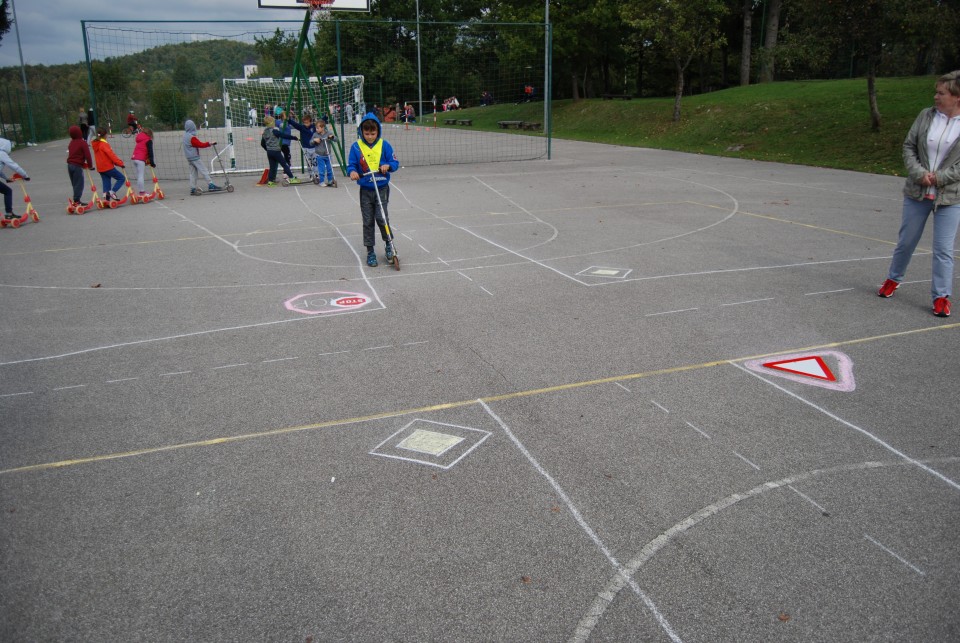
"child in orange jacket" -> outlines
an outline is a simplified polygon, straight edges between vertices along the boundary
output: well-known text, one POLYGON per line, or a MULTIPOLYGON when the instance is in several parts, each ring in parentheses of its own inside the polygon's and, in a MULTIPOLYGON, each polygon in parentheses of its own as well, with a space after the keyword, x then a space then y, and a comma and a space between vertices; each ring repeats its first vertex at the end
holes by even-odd
POLYGON ((106 139, 106 129, 102 127, 97 127, 97 137, 91 145, 94 151, 95 163, 103 183, 103 193, 106 200, 119 201, 116 191, 122 188, 125 182, 125 176, 115 168, 125 168, 124 163, 114 152, 106 139), (113 189, 110 189, 112 179, 114 180, 113 189))

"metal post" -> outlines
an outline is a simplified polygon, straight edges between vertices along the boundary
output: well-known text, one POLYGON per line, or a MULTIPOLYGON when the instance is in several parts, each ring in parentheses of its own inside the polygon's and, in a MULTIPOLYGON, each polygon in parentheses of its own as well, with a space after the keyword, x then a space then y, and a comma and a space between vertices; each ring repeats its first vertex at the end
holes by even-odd
POLYGON ((551 66, 551 28, 549 18, 549 0, 545 0, 545 18, 544 22, 545 32, 545 60, 544 83, 544 133, 547 138, 547 159, 551 159, 551 145, 552 135, 551 112, 552 89, 551 84, 552 71, 551 66))
POLYGON ((27 142, 28 145, 36 145, 36 136, 32 111, 30 106, 29 93, 23 58, 19 29, 14 0, 10 0, 11 7, 15 29, 21 68, 22 79, 24 88, 27 113, 30 131, 30 137, 27 142))
POLYGON ((416 0, 416 21, 417 43, 418 82, 418 117, 422 122, 423 114, 422 74, 421 69, 421 36, 419 10, 419 0, 416 0))

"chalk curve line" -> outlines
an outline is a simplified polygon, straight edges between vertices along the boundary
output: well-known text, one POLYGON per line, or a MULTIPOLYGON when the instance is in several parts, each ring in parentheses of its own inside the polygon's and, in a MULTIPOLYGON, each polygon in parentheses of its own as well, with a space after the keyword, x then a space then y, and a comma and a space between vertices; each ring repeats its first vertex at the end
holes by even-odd
MULTIPOLYGON (((633 578, 637 571, 676 537, 723 511, 741 502, 812 478, 839 473, 860 471, 898 466, 909 466, 913 463, 898 461, 881 462, 868 461, 859 463, 812 470, 777 480, 763 483, 745 492, 733 493, 687 516, 650 541, 616 573, 612 575, 603 588, 597 594, 593 602, 581 618, 573 635, 569 638, 570 643, 582 643, 587 641, 609 607, 633 578)), ((931 458, 922 462, 960 463, 960 457, 931 458)))

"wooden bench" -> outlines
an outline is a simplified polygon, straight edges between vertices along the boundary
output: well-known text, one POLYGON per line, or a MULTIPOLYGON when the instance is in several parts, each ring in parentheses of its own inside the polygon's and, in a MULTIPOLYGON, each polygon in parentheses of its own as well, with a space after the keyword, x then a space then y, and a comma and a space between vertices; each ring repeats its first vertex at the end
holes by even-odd
POLYGON ((537 122, 523 122, 521 127, 525 130, 538 130, 542 129, 541 123, 537 122))
POLYGON ((632 99, 632 95, 628 94, 602 94, 602 100, 611 100, 615 99, 630 100, 632 99))
POLYGON ((456 122, 457 125, 466 126, 472 126, 472 119, 457 119, 456 122))
POLYGON ((512 128, 519 129, 523 126, 523 121, 498 121, 498 126, 503 129, 507 129, 512 128))
POLYGON ((444 124, 447 125, 455 125, 456 123, 456 119, 444 119, 444 124))

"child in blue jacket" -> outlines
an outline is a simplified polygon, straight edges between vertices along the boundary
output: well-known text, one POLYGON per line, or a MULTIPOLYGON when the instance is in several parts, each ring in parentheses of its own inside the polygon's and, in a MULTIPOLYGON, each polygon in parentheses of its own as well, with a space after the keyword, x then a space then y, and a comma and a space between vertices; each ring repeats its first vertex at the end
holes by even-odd
POLYGON ((379 265, 374 251, 375 235, 374 222, 378 226, 385 244, 385 256, 388 263, 393 260, 393 250, 386 229, 385 220, 389 199, 390 173, 399 170, 399 162, 390 143, 381 137, 381 125, 375 114, 371 112, 364 116, 358 129, 359 138, 351 147, 347 167, 347 171, 350 179, 358 182, 363 229, 363 239, 367 252, 367 266, 374 267, 379 265), (378 199, 376 189, 379 193, 379 203, 382 203, 383 212, 379 211, 378 199))

